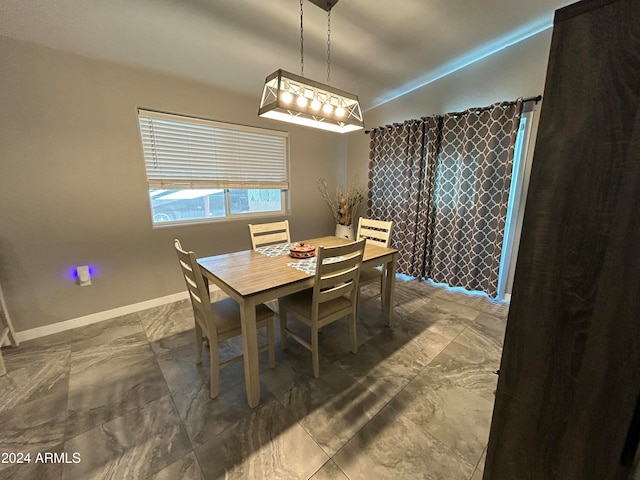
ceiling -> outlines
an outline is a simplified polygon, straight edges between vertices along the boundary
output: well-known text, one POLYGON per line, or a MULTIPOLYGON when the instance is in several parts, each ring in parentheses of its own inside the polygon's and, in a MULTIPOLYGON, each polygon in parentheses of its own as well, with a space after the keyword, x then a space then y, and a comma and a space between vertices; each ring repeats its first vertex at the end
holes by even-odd
MULTIPOLYGON (((0 4, 0 35, 40 44, 60 50, 176 75, 259 96, 266 76, 279 68, 300 74, 300 6, 297 0, 3 0, 0 4)), ((331 11, 331 86, 359 94, 364 111, 441 77, 454 70, 551 27, 554 10, 574 2, 569 0, 340 0, 331 11)), ((304 2, 304 75, 325 84, 327 79, 327 12, 309 2, 304 2)))

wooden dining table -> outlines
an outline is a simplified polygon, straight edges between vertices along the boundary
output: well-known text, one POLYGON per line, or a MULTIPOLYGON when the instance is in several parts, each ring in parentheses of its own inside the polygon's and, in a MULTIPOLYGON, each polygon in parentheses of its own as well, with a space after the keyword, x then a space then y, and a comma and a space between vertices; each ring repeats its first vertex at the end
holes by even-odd
MULTIPOLYGON (((260 395, 258 349, 256 320, 256 305, 312 287, 315 277, 312 273, 306 273, 286 264, 297 261, 288 255, 269 256, 254 250, 246 250, 237 252, 199 258, 197 260, 205 279, 216 285, 240 305, 245 381, 248 404, 253 408, 259 404, 260 395)), ((383 297, 384 312, 390 327, 393 323, 393 312, 397 250, 380 246, 371 242, 366 242, 363 260, 363 268, 386 265, 383 297)), ((301 243, 317 246, 335 246, 350 243, 349 239, 331 236, 303 240, 301 243)))

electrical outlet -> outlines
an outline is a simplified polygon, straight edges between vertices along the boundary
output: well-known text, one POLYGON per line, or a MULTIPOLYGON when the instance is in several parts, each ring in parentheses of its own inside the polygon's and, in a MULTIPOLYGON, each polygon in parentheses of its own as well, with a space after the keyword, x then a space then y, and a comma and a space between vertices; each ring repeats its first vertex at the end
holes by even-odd
POLYGON ((78 282, 80 286, 86 286, 91 285, 91 278, 89 268, 88 266, 80 266, 75 270, 77 270, 77 274, 78 282))

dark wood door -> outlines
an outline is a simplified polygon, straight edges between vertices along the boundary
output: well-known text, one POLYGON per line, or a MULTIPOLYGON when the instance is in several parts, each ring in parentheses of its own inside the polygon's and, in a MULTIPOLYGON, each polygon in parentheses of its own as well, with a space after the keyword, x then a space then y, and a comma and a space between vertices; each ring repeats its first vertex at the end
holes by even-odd
POLYGON ((556 12, 543 104, 518 257, 484 475, 485 480, 534 479, 597 480, 630 478, 640 429, 640 214, 640 0, 583 1, 556 12))

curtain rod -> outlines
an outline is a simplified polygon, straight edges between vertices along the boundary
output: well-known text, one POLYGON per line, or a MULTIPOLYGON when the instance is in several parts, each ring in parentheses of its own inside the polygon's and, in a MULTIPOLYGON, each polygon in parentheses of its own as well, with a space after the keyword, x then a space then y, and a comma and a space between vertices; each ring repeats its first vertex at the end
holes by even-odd
POLYGON ((537 103, 543 99, 542 95, 536 95, 538 96, 530 97, 526 98, 522 100, 523 103, 533 101, 536 103, 537 103))
MULTIPOLYGON (((531 102, 535 102, 536 104, 543 99, 542 95, 538 95, 536 96, 528 97, 523 99, 521 103, 531 102)), ((365 134, 369 134, 372 130, 365 130, 364 132, 365 134)), ((393 124, 398 126, 403 124, 393 124)), ((462 113, 464 112, 459 112, 462 113)))

